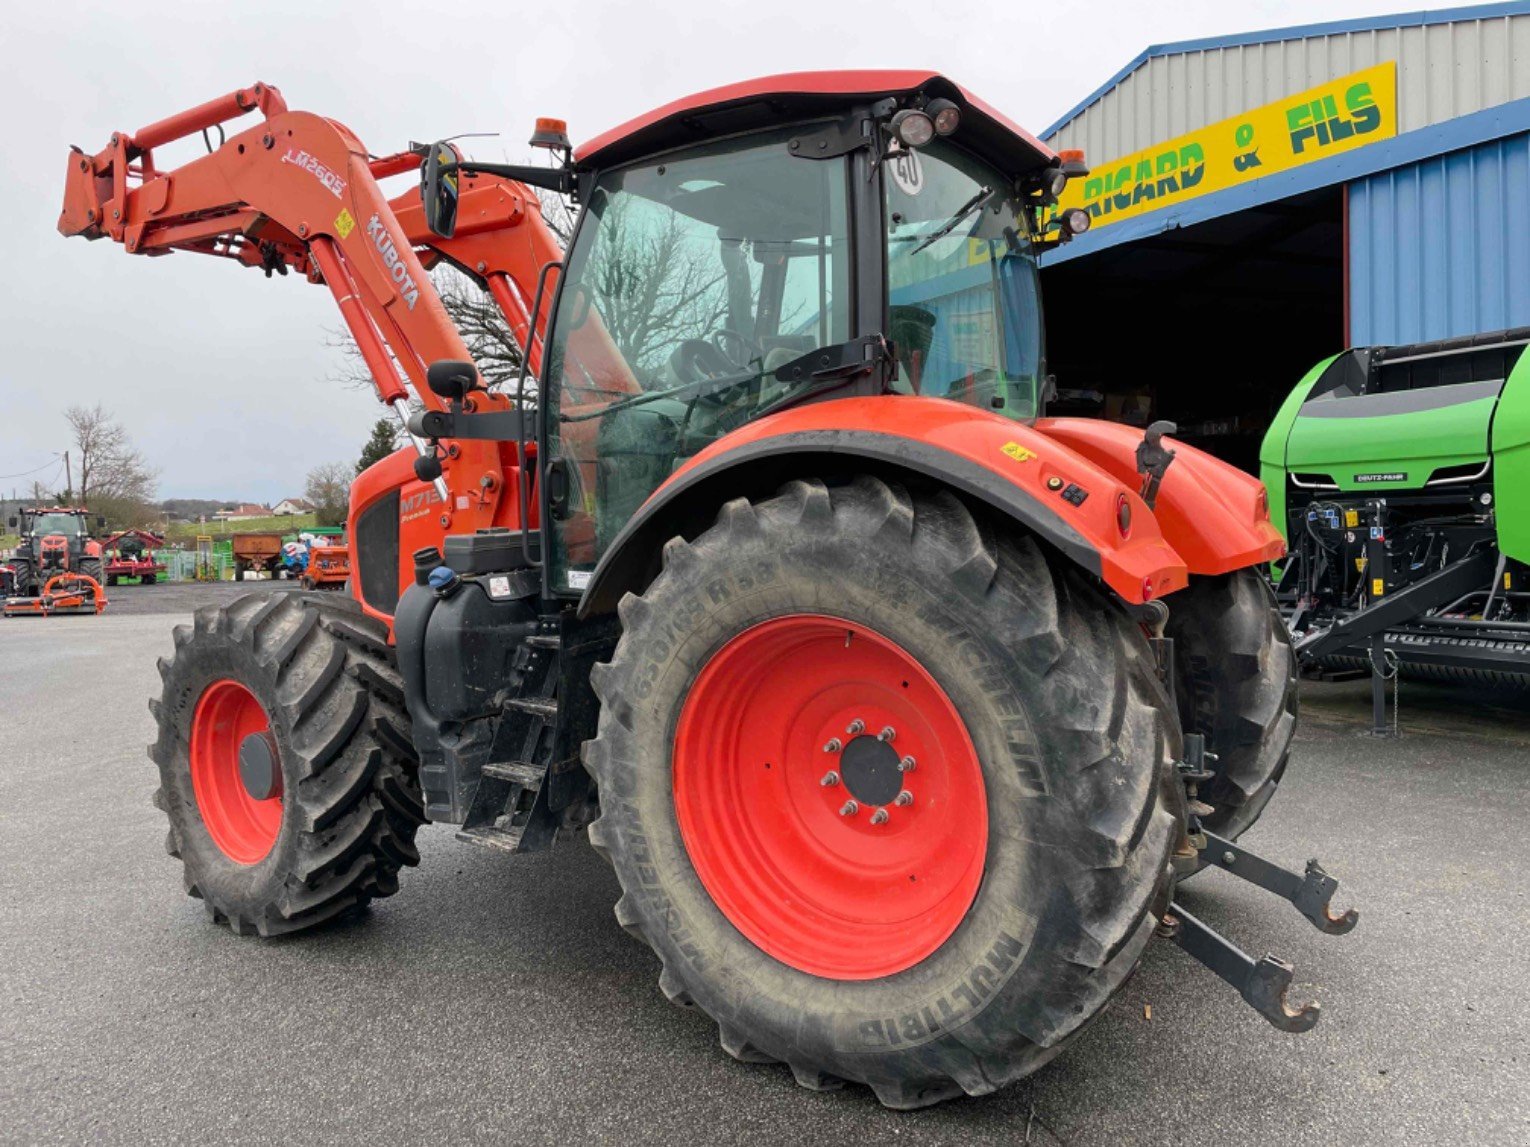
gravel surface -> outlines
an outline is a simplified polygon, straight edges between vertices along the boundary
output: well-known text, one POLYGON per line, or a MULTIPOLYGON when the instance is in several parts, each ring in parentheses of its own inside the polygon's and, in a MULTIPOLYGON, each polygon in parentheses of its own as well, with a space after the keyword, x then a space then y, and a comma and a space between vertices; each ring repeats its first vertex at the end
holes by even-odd
POLYGON ((1182 889, 1185 905, 1257 954, 1269 950, 1297 964, 1300 996, 1322 1000, 1324 1020, 1306 1036, 1280 1035, 1175 947, 1154 943, 1138 975, 1074 1047, 1033 1077, 992 1096, 905 1115, 882 1110, 864 1088, 822 1095, 798 1090, 785 1067, 739 1065, 719 1050, 711 1023, 667 1005, 656 986, 657 961, 614 922, 615 879, 582 840, 533 857, 509 857, 455 841, 448 825, 421 831, 422 868, 403 873, 401 893, 357 921, 297 940, 259 942, 210 925, 163 850, 164 817, 148 803, 156 778, 143 750, 154 728, 144 701, 159 685, 153 662, 170 651, 170 613, 239 590, 232 586, 121 587, 104 617, 0 621, 0 1012, 0 1141, 235 1141, 796 1142, 1133 1143, 1517 1143, 1530 1141, 1530 983, 1518 958, 1530 945, 1530 706, 1500 697, 1486 711, 1463 709, 1467 696, 1404 684, 1404 739, 1371 740, 1363 688, 1331 685, 1308 690, 1307 713, 1286 784, 1247 844, 1294 865, 1316 854, 1342 882, 1337 905, 1360 905, 1363 920, 1348 938, 1323 937, 1284 904, 1217 872, 1182 889))

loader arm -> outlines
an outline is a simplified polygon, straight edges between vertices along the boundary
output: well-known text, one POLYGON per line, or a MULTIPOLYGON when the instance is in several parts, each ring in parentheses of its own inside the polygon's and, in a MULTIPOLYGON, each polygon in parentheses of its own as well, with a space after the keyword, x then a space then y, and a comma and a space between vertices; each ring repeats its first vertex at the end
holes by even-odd
MULTIPOLYGON (((536 371, 541 356, 530 301, 542 266, 561 258, 560 243, 542 219, 533 191, 505 178, 463 175, 459 230, 451 240, 430 234, 414 191, 389 200, 377 181, 417 169, 421 157, 411 150, 374 159, 353 133, 332 119, 289 109, 276 87, 259 83, 131 132, 119 132, 94 156, 74 148, 69 159, 60 233, 116 240, 131 254, 153 255, 192 252, 227 258, 272 274, 295 273, 328 287, 363 358, 379 398, 405 420, 410 389, 427 409, 444 410, 444 403, 426 386, 426 367, 439 359, 471 360, 472 356, 434 289, 417 247, 431 265, 444 257, 488 289, 536 371), (209 153, 175 168, 160 169, 155 149, 199 133, 208 143, 209 153), (225 136, 221 124, 256 112, 260 118, 249 130, 225 136)), ((456 526, 518 525, 515 490, 525 463, 514 443, 462 442, 449 450, 436 491, 444 505, 441 528, 456 526)), ((473 405, 484 412, 511 408, 510 398, 487 390, 473 394, 473 405)))

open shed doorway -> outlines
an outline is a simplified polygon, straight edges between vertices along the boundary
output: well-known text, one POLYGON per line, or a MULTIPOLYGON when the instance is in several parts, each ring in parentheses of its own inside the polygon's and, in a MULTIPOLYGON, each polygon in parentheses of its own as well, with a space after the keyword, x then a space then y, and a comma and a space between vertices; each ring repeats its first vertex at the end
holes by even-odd
POLYGON ((1056 375, 1060 395, 1048 412, 1103 417, 1142 426, 1161 418, 1177 423, 1181 439, 1253 473, 1262 436, 1287 394, 1318 360, 1345 348, 1344 196, 1335 186, 1184 227, 1042 268, 1050 371, 1056 375))

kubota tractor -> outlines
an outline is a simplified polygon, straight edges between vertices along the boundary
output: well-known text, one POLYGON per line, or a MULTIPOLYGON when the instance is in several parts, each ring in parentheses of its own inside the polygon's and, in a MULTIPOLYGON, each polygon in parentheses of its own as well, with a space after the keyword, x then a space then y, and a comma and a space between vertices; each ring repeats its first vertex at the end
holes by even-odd
POLYGON ((805 1087, 862 1082, 896 1108, 991 1091, 1050 1060, 1121 988, 1156 931, 1203 961, 1281 1029, 1310 1028, 1317 1008, 1288 1006, 1289 964, 1250 957, 1174 902, 1176 884, 1205 864, 1274 890, 1326 932, 1354 925, 1327 909, 1335 884, 1316 864, 1289 873, 1234 843, 1276 791, 1296 719, 1295 661, 1261 566, 1285 552, 1259 482, 1152 430, 1049 417, 1036 256, 1085 220, 1042 221, 1083 157, 1056 154, 951 80, 927 71, 772 76, 675 101, 572 150, 560 121, 540 121, 532 144, 552 151, 551 168, 472 163, 443 143, 377 158, 336 120, 289 109, 276 89, 259 83, 70 157, 61 231, 116 241, 137 255, 195 250, 331 290, 384 401, 406 418, 414 446, 370 468, 353 483, 348 525, 352 595, 264 594, 201 610, 163 663, 155 746, 171 852, 214 920, 264 936, 308 928, 395 892, 422 822, 456 823, 465 841, 525 853, 585 828, 622 883, 616 918, 659 956, 664 994, 715 1019, 726 1051, 747 1062, 785 1061, 805 1087), (501 308, 527 360, 515 385, 486 386, 427 274, 445 262, 477 282, 501 308), (566 254, 542 220, 534 187, 571 197, 582 211, 566 254), (169 171, 155 165, 162 144, 202 134, 210 153, 169 171), (422 181, 389 201, 377 181, 418 170, 422 181), (252 111, 256 125, 225 138, 221 124, 252 111), (410 417, 405 377, 425 409, 410 417))
MULTIPOLYGON (((49 508, 24 508, 9 519, 9 527, 20 532, 20 543, 9 562, 12 572, 13 594, 4 599, 4 616, 43 615, 58 613, 100 613, 104 605, 102 545, 90 537, 89 513, 83 508, 53 507, 49 508)), ((104 527, 104 517, 96 520, 97 529, 104 527)))
MULTIPOLYGON (((9 527, 20 532, 20 542, 10 563, 15 573, 16 593, 21 596, 36 596, 49 578, 65 572, 84 574, 100 583, 102 572, 102 546, 90 537, 89 515, 85 509, 64 507, 22 509, 9 519, 9 527)), ((104 527, 104 519, 97 519, 97 528, 104 527)))

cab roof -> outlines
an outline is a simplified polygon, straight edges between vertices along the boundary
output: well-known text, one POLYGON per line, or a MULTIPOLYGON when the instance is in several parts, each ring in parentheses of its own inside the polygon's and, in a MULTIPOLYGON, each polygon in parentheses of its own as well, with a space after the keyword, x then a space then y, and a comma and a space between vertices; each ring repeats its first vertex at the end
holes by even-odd
POLYGON ((885 97, 908 97, 917 94, 952 99, 962 108, 962 122, 953 138, 1013 178, 1054 162, 1057 153, 995 109, 937 71, 906 69, 900 70, 843 70, 777 74, 719 87, 684 97, 630 120, 580 145, 573 154, 578 167, 591 169, 615 166, 647 155, 736 133, 844 111, 854 106, 885 97))

